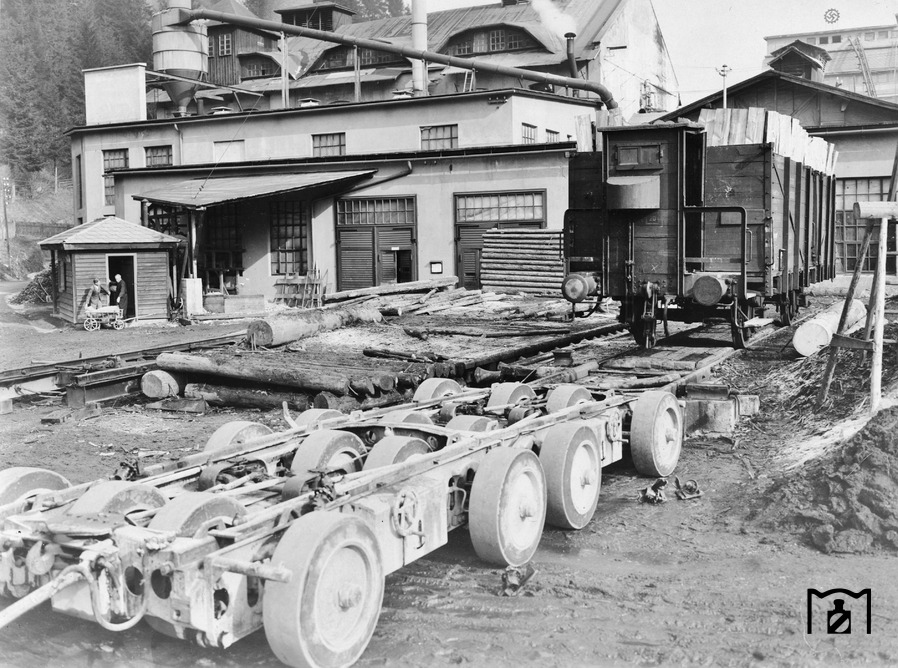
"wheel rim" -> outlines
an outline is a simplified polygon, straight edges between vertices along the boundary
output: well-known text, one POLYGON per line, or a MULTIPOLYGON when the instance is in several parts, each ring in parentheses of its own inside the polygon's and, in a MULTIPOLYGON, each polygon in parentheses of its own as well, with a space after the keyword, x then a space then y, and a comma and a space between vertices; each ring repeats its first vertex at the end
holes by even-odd
POLYGON ((678 457, 679 451, 680 425, 679 415, 673 407, 668 407, 657 416, 654 431, 654 450, 658 467, 662 469, 673 468, 678 457))
POLYGON ((544 496, 544 488, 536 470, 516 462, 509 473, 503 495, 503 501, 500 507, 499 528, 501 538, 516 551, 525 551, 534 543, 539 541, 543 529, 542 512, 538 505, 538 500, 544 496))
POLYGON ((357 470, 359 466, 358 461, 359 457, 359 453, 355 450, 347 448, 339 451, 332 456, 327 462, 325 467, 330 471, 340 471, 347 473, 357 470))
POLYGON ((597 473, 600 469, 600 458, 596 444, 590 440, 583 440, 577 446, 572 458, 572 462, 568 484, 573 508, 579 514, 584 514, 591 509, 599 492, 599 478, 597 473))
POLYGON ((358 544, 347 542, 339 546, 328 557, 320 573, 318 583, 314 590, 314 619, 323 644, 333 653, 342 653, 360 641, 365 632, 365 625, 360 623, 370 605, 372 574, 372 565, 367 554, 358 544))

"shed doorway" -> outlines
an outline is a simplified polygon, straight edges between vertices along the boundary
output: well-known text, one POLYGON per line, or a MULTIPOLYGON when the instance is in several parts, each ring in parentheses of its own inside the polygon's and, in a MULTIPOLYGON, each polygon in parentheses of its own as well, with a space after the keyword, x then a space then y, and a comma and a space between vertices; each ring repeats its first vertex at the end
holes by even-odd
MULTIPOLYGON (((123 313, 125 318, 134 318, 136 311, 136 291, 135 255, 131 254, 123 254, 121 255, 107 255, 107 275, 111 283, 115 284, 115 276, 119 273, 125 282, 128 294, 127 310, 123 313)), ((110 303, 114 303, 117 296, 114 292, 110 299, 110 303)))

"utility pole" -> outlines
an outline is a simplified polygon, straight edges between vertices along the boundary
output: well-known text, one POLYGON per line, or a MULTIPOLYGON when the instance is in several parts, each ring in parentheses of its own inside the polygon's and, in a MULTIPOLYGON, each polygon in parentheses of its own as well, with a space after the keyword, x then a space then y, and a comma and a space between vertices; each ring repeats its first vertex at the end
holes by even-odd
POLYGON ((716 70, 719 75, 723 78, 723 108, 726 109, 727 107, 727 91, 726 80, 728 73, 732 71, 732 70, 728 65, 724 64, 721 68, 716 70))

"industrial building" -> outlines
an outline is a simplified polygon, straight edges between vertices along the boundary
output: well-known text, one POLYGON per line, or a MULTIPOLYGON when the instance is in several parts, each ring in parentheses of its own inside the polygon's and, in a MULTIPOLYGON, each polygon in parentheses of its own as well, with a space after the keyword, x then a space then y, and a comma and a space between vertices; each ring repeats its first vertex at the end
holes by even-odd
MULTIPOLYGON (((155 70, 139 63, 85 71, 87 123, 70 131, 75 188, 74 214, 78 224, 111 214, 188 240, 173 276, 197 278, 208 288, 272 298, 282 278, 319 270, 330 291, 456 274, 466 287, 479 287, 479 254, 483 230, 498 227, 537 227, 560 230, 568 207, 570 163, 578 145, 592 151, 592 126, 600 109, 603 119, 655 107, 665 94, 645 97, 646 83, 675 81, 657 22, 635 21, 633 13, 652 9, 648 0, 566 1, 553 3, 577 28, 566 37, 541 21, 532 4, 506 1, 489 6, 428 14, 431 35, 428 67, 415 74, 416 60, 390 51, 367 74, 353 64, 329 70, 347 46, 301 36, 289 38, 289 50, 304 66, 286 76, 252 77, 219 67, 222 30, 232 35, 232 46, 272 27, 242 11, 217 22, 190 22, 183 2, 175 2, 167 22, 157 17, 155 70), (455 55, 490 26, 528 36, 524 41, 471 49, 472 59, 455 55), (646 75, 625 84, 607 58, 646 75), (604 83, 606 74, 629 92, 619 96, 604 83), (377 86, 389 75, 389 93, 377 86), (358 95, 347 102, 345 84, 358 95), (646 49, 644 30, 653 33, 646 49)), ((421 15, 352 24, 340 18, 345 12, 335 3, 317 3, 283 13, 285 33, 299 25, 302 12, 329 12, 332 20, 316 27, 353 34, 402 44, 421 15), (387 40, 383 31, 407 36, 387 40)))

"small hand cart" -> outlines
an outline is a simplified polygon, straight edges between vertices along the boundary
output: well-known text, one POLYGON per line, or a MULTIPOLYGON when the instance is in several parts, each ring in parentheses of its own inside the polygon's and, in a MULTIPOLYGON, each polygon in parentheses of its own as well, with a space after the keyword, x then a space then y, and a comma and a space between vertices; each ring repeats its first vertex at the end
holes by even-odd
POLYGON ((122 330, 125 324, 123 311, 117 306, 112 305, 102 307, 86 309, 86 318, 83 325, 86 331, 95 331, 100 329, 103 324, 111 325, 116 330, 122 330))

